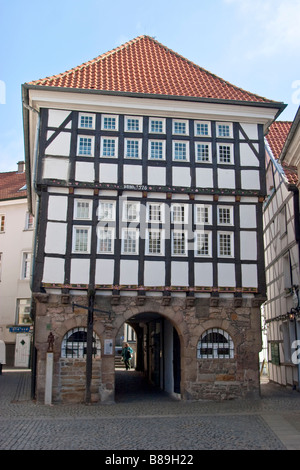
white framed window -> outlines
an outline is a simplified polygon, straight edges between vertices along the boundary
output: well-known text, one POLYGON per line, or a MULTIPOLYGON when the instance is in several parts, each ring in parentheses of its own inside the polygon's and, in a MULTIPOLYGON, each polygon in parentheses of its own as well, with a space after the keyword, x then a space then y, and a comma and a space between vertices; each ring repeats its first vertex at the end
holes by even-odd
POLYGON ((233 233, 231 232, 218 232, 218 256, 221 257, 233 257, 234 252, 233 247, 233 233))
POLYGON ((188 206, 189 205, 176 203, 171 205, 171 222, 174 224, 178 223, 181 224, 187 224, 188 222, 188 206))
MULTIPOLYGON (((87 351, 87 328, 81 327, 76 327, 67 332, 63 339, 61 346, 61 358, 73 358, 82 359, 86 357, 87 351)), ((99 337, 93 332, 92 343, 92 353, 93 357, 101 357, 101 345, 99 337)))
POLYGON ((5 214, 0 214, 0 233, 4 233, 5 231, 5 214))
POLYGON ((91 234, 91 227, 83 226, 74 226, 73 229, 73 253, 88 253, 90 252, 91 234))
POLYGON ((233 132, 232 123, 222 122, 217 122, 216 127, 217 137, 222 138, 232 138, 233 136, 233 132))
POLYGON ((118 129, 118 122, 119 120, 117 115, 111 115, 103 114, 101 117, 101 129, 104 130, 117 131, 118 129))
POLYGON ((218 216, 218 224, 221 225, 233 225, 233 207, 231 206, 218 206, 217 210, 218 216))
POLYGON ((210 143, 200 142, 195 142, 195 160, 196 162, 207 163, 211 162, 211 145, 210 143))
POLYGON ((125 131, 130 132, 142 132, 143 125, 143 121, 142 117, 126 116, 125 117, 125 131))
POLYGON ((196 231, 195 236, 195 256, 202 257, 211 257, 211 241, 212 239, 211 232, 205 231, 196 231))
POLYGON ((122 254, 128 254, 137 255, 139 250, 138 251, 139 231, 138 229, 124 228, 122 230, 122 246, 121 251, 122 249, 122 254))
POLYGON ((116 218, 116 205, 115 201, 101 201, 99 202, 98 211, 98 219, 102 221, 114 221, 116 218))
POLYGON ((101 137, 100 153, 100 157, 107 158, 116 158, 118 155, 118 138, 116 137, 101 137))
POLYGON ((173 141, 173 161, 189 161, 189 142, 187 141, 173 141))
POLYGON ((34 226, 34 220, 33 215, 29 212, 27 212, 25 218, 25 230, 32 230, 34 226))
POLYGON ((149 118, 149 133, 153 133, 162 134, 166 132, 165 127, 165 119, 163 118, 149 118))
POLYGON ((127 222, 138 222, 140 218, 140 203, 135 201, 127 201, 123 203, 122 221, 127 222))
POLYGON ((75 199, 74 204, 74 219, 77 220, 91 220, 92 218, 92 201, 90 200, 79 199, 75 199))
POLYGON ((211 225, 212 221, 212 206, 210 205, 199 204, 195 205, 195 224, 202 225, 211 225))
POLYGON ((93 114, 83 113, 79 113, 79 122, 78 124, 79 128, 95 129, 95 115, 93 114))
POLYGON ((195 136, 210 137, 211 135, 211 125, 209 121, 195 121, 194 126, 194 130, 195 136))
POLYGON ((140 139, 131 139, 127 138, 126 140, 125 138, 125 158, 132 159, 141 159, 142 140, 140 139))
POLYGON ((172 122, 173 126, 173 134, 176 135, 188 135, 189 133, 189 125, 188 120, 176 120, 174 118, 172 122))
POLYGON ((217 328, 213 328, 205 331, 202 335, 197 345, 197 359, 223 359, 234 358, 234 344, 231 338, 227 332, 222 329, 217 328))
POLYGON ((175 256, 186 256, 187 254, 187 232, 185 231, 177 230, 173 230, 172 233, 172 244, 171 242, 172 248, 172 255, 175 256))
POLYGON ((99 227, 97 231, 98 239, 97 253, 103 253, 112 254, 114 251, 114 246, 115 232, 113 228, 101 227, 99 227))
POLYGON ((31 252, 23 252, 22 255, 22 260, 21 275, 21 279, 25 280, 30 278, 31 260, 31 252))
POLYGON ((147 222, 164 223, 165 219, 165 208, 164 204, 154 202, 151 202, 147 203, 147 222))
POLYGON ((155 229, 148 229, 146 232, 146 254, 149 255, 163 255, 164 253, 164 232, 163 230, 155 229))
POLYGON ((94 156, 94 136, 84 136, 80 135, 79 137, 78 135, 77 148, 77 155, 80 156, 94 156))
POLYGON ((233 164, 233 144, 224 144, 218 143, 217 145, 218 159, 218 163, 223 164, 233 164))
POLYGON ((165 141, 161 140, 149 140, 148 149, 148 158, 152 160, 165 160, 165 141))
POLYGON ((30 315, 31 307, 31 299, 21 298, 23 299, 17 299, 17 316, 16 321, 18 325, 27 324, 32 324, 32 319, 30 315))

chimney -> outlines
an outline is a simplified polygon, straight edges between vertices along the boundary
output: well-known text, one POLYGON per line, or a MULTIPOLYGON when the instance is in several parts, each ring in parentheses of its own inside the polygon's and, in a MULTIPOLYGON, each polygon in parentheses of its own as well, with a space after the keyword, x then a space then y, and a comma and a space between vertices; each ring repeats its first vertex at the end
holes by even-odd
POLYGON ((17 173, 24 173, 25 171, 25 163, 24 161, 20 161, 16 164, 18 165, 18 169, 17 173))

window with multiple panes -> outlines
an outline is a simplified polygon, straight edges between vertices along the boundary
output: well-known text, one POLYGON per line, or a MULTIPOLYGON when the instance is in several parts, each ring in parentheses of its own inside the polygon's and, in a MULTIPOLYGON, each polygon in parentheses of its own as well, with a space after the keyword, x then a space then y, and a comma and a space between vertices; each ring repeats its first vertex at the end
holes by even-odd
POLYGON ((125 158, 140 159, 141 157, 141 139, 125 139, 125 158))
POLYGON ((31 253, 29 252, 23 252, 22 257, 22 264, 21 279, 29 279, 30 277, 31 259, 31 253))
POLYGON ((184 204, 172 204, 171 209, 171 222, 175 224, 177 223, 184 224, 182 223, 187 223, 188 215, 188 206, 184 204))
POLYGON ((198 204, 196 205, 195 206, 195 223, 198 224, 211 224, 212 205, 206 205, 198 204))
POLYGON ((102 130, 105 130, 114 131, 118 130, 118 116, 110 115, 102 115, 101 120, 101 126, 102 130))
POLYGON ((108 158, 113 157, 117 157, 118 151, 118 139, 113 137, 101 137, 101 143, 100 156, 108 158))
POLYGON ((216 128, 217 126, 217 137, 224 138, 228 138, 232 137, 232 124, 230 123, 224 123, 220 122, 222 123, 217 123, 216 128))
POLYGON ((184 141, 173 141, 173 160, 176 161, 188 161, 189 159, 189 143, 184 141))
POLYGON ((157 134, 165 133, 165 119, 153 118, 149 118, 149 132, 152 133, 159 133, 157 134))
MULTIPOLYGON (((66 358, 75 358, 82 359, 86 357, 87 351, 87 328, 77 327, 67 332, 67 333, 64 337, 61 346, 61 357, 66 358)), ((92 353, 93 357, 100 357, 101 353, 101 346, 99 337, 93 332, 92 343, 92 353)))
POLYGON ((173 120, 173 134, 180 135, 188 135, 188 121, 184 120, 173 120))
POLYGON ((77 199, 79 200, 75 200, 74 207, 74 219, 79 220, 90 220, 92 216, 91 209, 92 205, 92 201, 88 200, 81 200, 77 199))
POLYGON ((163 204, 157 203, 148 203, 147 206, 147 218, 148 222, 155 222, 160 223, 164 222, 164 208, 163 204))
POLYGON ((127 228, 122 230, 122 254, 138 254, 138 247, 139 231, 136 229, 127 228))
POLYGON ((125 116, 125 131, 132 132, 141 132, 142 130, 142 118, 140 117, 125 116))
POLYGON ((87 227, 80 226, 76 227, 73 227, 73 252, 76 253, 89 253, 90 251, 90 227, 87 227))
POLYGON ((173 230, 172 233, 172 255, 176 256, 185 255, 187 254, 187 236, 186 231, 173 230))
POLYGON ((149 159, 160 160, 164 160, 165 158, 165 141, 156 140, 153 140, 149 141, 149 159))
POLYGON ((4 214, 0 214, 0 233, 4 233, 5 229, 5 216, 4 214))
POLYGON ((162 230, 149 229, 147 232, 147 254, 159 255, 163 254, 163 237, 162 230))
POLYGON ((202 359, 226 359, 234 357, 234 345, 232 339, 227 332, 222 329, 217 328, 213 328, 205 331, 202 335, 198 343, 197 348, 197 358, 202 359))
POLYGON ((123 205, 123 215, 122 219, 123 221, 132 222, 138 222, 139 220, 140 207, 140 203, 138 202, 133 202, 125 201, 123 205))
POLYGON ((223 225, 232 225, 233 223, 233 208, 229 206, 219 206, 218 209, 218 224, 223 225))
POLYGON ((211 233, 209 232, 196 232, 195 241, 196 247, 195 245, 195 250, 196 256, 211 256, 211 233))
POLYGON ((198 136, 209 137, 211 136, 210 123, 206 121, 196 121, 195 124, 195 135, 198 136))
POLYGON ((83 136, 79 136, 78 139, 78 148, 77 152, 78 156, 93 156, 94 154, 94 137, 83 136))
POLYGON ((219 232, 218 235, 218 253, 220 257, 232 257, 233 255, 233 234, 229 232, 219 232))
POLYGON ((34 219, 32 214, 28 212, 26 213, 25 222, 25 230, 32 230, 34 225, 34 219))
POLYGON ((16 321, 18 325, 27 324, 27 325, 32 323, 32 319, 30 314, 31 306, 31 299, 21 298, 23 299, 17 299, 17 316, 16 321))
POLYGON ((195 158, 196 162, 210 162, 211 160, 211 145, 208 143, 196 142, 195 145, 195 158))
POLYGON ((218 144, 217 149, 218 147, 218 162, 222 164, 229 164, 233 163, 232 160, 232 145, 224 144, 218 144))
POLYGON ((98 211, 98 219, 102 221, 111 221, 115 220, 115 208, 116 206, 114 201, 101 201, 99 202, 98 211))
POLYGON ((113 253, 114 249, 114 230, 110 228, 102 227, 98 229, 98 247, 97 252, 100 253, 109 253, 109 254, 113 253))
POLYGON ((79 115, 79 128, 95 129, 95 115, 91 114, 81 113, 79 115))

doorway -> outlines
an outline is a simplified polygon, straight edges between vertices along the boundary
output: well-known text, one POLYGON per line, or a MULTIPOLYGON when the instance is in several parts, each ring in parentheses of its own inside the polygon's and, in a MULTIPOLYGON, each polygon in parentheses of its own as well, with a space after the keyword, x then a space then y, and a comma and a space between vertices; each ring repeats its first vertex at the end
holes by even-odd
POLYGON ((28 332, 28 334, 24 333, 21 333, 16 335, 15 357, 15 361, 14 366, 16 367, 27 368, 29 367, 30 351, 31 340, 31 336, 28 332))

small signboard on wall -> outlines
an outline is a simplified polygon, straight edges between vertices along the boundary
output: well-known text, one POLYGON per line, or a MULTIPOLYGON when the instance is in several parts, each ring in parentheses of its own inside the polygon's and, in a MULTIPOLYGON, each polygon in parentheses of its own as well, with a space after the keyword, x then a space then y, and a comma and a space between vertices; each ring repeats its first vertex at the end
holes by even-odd
POLYGON ((104 355, 112 355, 113 353, 113 340, 111 339, 105 339, 104 342, 104 355))

